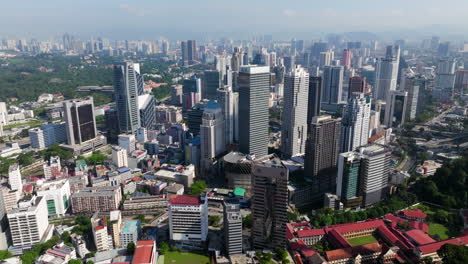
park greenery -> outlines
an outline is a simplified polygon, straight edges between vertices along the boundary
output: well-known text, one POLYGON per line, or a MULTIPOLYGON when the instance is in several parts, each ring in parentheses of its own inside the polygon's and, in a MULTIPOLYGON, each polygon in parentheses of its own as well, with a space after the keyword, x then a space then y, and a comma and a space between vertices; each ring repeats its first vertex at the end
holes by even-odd
POLYGON ((88 233, 91 232, 92 225, 91 222, 90 218, 89 218, 85 216, 77 216, 75 219, 75 224, 76 224, 71 231, 73 233, 79 235, 83 235, 88 233))
POLYGON ((12 253, 7 250, 0 250, 0 260, 3 260, 13 257, 12 253))
POLYGON ((438 255, 442 258, 442 262, 445 264, 461 264, 468 263, 468 247, 467 247, 463 245, 459 245, 445 244, 437 251, 438 255))
POLYGON ((221 227, 220 220, 221 222, 221 216, 219 215, 209 215, 208 218, 208 222, 209 226, 217 227, 221 227))
POLYGON ((40 243, 33 246, 31 250, 22 255, 20 258, 23 264, 33 264, 37 258, 41 255, 47 250, 51 248, 57 244, 60 240, 60 238, 56 236, 54 236, 49 240, 43 243, 40 243))

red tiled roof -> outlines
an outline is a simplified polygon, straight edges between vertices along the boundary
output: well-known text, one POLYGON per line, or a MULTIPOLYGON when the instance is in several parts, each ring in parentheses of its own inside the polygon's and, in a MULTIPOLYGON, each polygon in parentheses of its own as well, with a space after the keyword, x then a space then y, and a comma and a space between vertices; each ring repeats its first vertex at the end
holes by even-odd
POLYGON ((104 226, 102 225, 100 226, 95 227, 96 232, 98 230, 100 230, 104 228, 104 226))
POLYGON ((399 240, 386 226, 380 226, 379 225, 378 230, 382 236, 388 239, 392 244, 396 244, 399 240))
POLYGON ((325 252, 328 261, 331 261, 351 258, 354 257, 359 254, 362 255, 368 255, 376 253, 380 253, 382 250, 382 246, 377 242, 369 244, 348 248, 338 249, 325 252))
POLYGON ((294 234, 294 230, 292 226, 290 226, 292 225, 288 223, 287 225, 286 223, 286 236, 287 240, 290 240, 294 238, 295 237, 294 234))
POLYGON ((292 223, 290 224, 294 227, 304 226, 308 226, 311 225, 307 222, 303 222, 299 223, 292 223))
POLYGON ((153 256, 153 251, 154 241, 152 240, 148 240, 146 241, 138 241, 137 243, 137 247, 134 254, 132 262, 132 264, 136 264, 151 263, 151 259, 155 256, 153 256))
POLYGON ((426 215, 422 210, 418 209, 415 209, 411 210, 406 210, 402 211, 402 214, 407 217, 412 218, 417 218, 422 219, 426 218, 426 215))
POLYGON ((418 229, 423 231, 427 233, 429 229, 428 224, 416 221, 410 221, 409 226, 411 228, 418 229))
POLYGON ((305 237, 325 235, 325 231, 322 229, 305 229, 303 230, 299 230, 296 232, 298 237, 300 238, 305 237))
POLYGON ((341 247, 348 248, 352 246, 343 236, 343 235, 334 229, 331 229, 327 230, 327 232, 328 236, 334 241, 337 246, 341 247))
POLYGON ((301 248, 300 251, 305 258, 311 257, 312 256, 318 253, 317 252, 317 251, 312 248, 304 247, 306 248, 301 248))
POLYGON ((294 242, 289 242, 288 247, 289 245, 289 248, 293 250, 297 250, 308 246, 303 242, 305 241, 298 239, 300 240, 298 240, 294 242))
POLYGON ((133 181, 137 182, 142 181, 141 177, 136 176, 132 178, 132 182, 133 181))
POLYGON ((137 246, 154 246, 155 241, 153 240, 140 240, 142 241, 137 241, 137 246))
POLYGON ((423 245, 435 242, 437 242, 428 235, 422 231, 418 229, 414 229, 406 232, 405 231, 405 235, 412 239, 416 244, 421 245, 423 245))
POLYGON ((373 220, 364 222, 356 223, 352 223, 336 225, 332 226, 335 230, 341 233, 347 233, 361 230, 366 229, 370 229, 374 228, 375 229, 379 227, 380 226, 384 225, 383 221, 379 219, 375 219, 377 220, 373 220))
POLYGON ((371 143, 375 141, 384 136, 382 133, 379 133, 375 135, 370 138, 369 138, 368 142, 369 140, 369 143, 371 143))
POLYGON ((200 200, 198 196, 186 195, 179 195, 169 200, 169 203, 173 205, 191 205, 196 206, 200 205, 200 200))
POLYGON ((401 224, 405 223, 406 222, 408 221, 406 220, 405 220, 392 214, 388 214, 384 216, 384 219, 389 220, 396 223, 401 224))
POLYGON ((396 228, 392 227, 388 227, 389 230, 398 238, 399 242, 397 245, 401 248, 408 249, 413 248, 415 247, 411 241, 399 231, 396 228))
POLYGON ((424 255, 435 252, 440 249, 443 245, 447 244, 460 245, 467 245, 468 243, 468 236, 462 236, 464 237, 460 237, 446 240, 429 244, 423 245, 424 246, 420 246, 417 248, 421 251, 422 255, 424 255))

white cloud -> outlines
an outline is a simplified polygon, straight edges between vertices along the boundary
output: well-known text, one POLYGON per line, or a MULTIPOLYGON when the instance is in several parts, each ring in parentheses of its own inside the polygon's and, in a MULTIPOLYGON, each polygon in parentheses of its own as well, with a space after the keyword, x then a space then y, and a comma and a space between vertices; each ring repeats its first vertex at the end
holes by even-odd
POLYGON ((136 16, 143 17, 149 14, 150 12, 146 10, 139 8, 134 7, 127 4, 120 4, 119 7, 120 9, 125 11, 130 14, 136 16))

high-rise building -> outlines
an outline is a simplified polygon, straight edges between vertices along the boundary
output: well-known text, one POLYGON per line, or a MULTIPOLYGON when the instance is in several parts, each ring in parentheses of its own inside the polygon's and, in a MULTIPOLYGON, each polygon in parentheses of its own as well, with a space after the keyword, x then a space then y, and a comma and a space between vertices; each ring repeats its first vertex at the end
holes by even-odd
POLYGON ((440 43, 437 49, 437 55, 440 57, 447 57, 449 56, 450 46, 450 42, 442 42, 444 43, 440 43))
POLYGON ((283 59, 284 62, 285 72, 288 73, 292 71, 296 68, 295 64, 295 56, 285 56, 283 59))
POLYGON ((98 217, 98 212, 96 212, 91 218, 92 229, 93 239, 94 239, 94 243, 98 252, 105 251, 112 249, 112 242, 111 238, 108 234, 107 225, 106 220, 98 217))
POLYGON ((202 168, 209 169, 212 165, 214 159, 223 152, 224 152, 226 148, 225 131, 224 133, 225 126, 225 122, 220 105, 214 101, 210 101, 206 106, 202 118, 202 123, 200 127, 201 149, 202 168))
POLYGON ((118 116, 119 128, 121 133, 134 133, 139 126, 140 128, 140 116, 138 100, 139 96, 143 94, 143 78, 140 72, 140 66, 138 63, 126 62, 118 65, 114 65, 114 94, 118 116))
POLYGON ((10 189, 13 190, 19 190, 21 193, 23 190, 23 185, 22 178, 19 165, 18 163, 11 164, 8 170, 8 184, 10 185, 10 189))
POLYGON ((187 125, 189 129, 189 133, 191 133, 195 136, 199 135, 200 131, 200 126, 202 123, 202 118, 205 106, 209 101, 210 100, 203 100, 198 103, 191 109, 187 111, 187 117, 188 115, 187 121, 187 125))
POLYGON ((58 123, 50 123, 44 124, 39 128, 35 128, 28 130, 31 143, 31 147, 41 149, 48 147, 56 143, 63 143, 67 141, 66 124, 67 123, 63 122, 58 123))
POLYGON ((38 197, 43 197, 46 201, 48 213, 50 217, 64 216, 69 208, 70 206, 70 187, 69 180, 63 179, 64 180, 47 181, 37 187, 36 192, 38 197))
POLYGON ((106 186, 104 187, 86 187, 72 194, 71 199, 72 209, 74 214, 85 212, 109 212, 115 210, 117 210, 122 199, 122 196, 120 186, 106 186))
POLYGON ((30 248, 41 241, 45 234, 49 226, 47 206, 44 197, 29 196, 18 202, 18 208, 15 208, 8 212, 7 216, 11 235, 12 243, 14 247, 20 247, 24 250, 30 248))
POLYGON ((448 101, 452 100, 455 92, 455 78, 456 80, 455 71, 455 66, 456 62, 452 59, 444 59, 438 62, 435 82, 435 86, 433 89, 432 94, 433 98, 439 100, 444 101, 448 101))
POLYGON ((118 146, 126 150, 127 154, 130 154, 137 148, 135 147, 136 141, 135 135, 129 134, 122 134, 118 136, 118 146))
POLYGON ((400 50, 399 46, 387 46, 386 53, 386 57, 381 59, 377 62, 375 84, 373 94, 373 98, 376 100, 381 100, 386 101, 388 96, 390 92, 396 90, 400 57, 400 50))
POLYGON ((187 195, 179 195, 168 201, 170 239, 181 244, 199 244, 202 242, 206 241, 208 230, 208 198, 202 200, 202 197, 187 195))
POLYGON ((365 97, 364 94, 358 93, 354 93, 348 102, 343 111, 341 131, 341 152, 345 152, 352 151, 361 146, 367 145, 369 136, 369 127, 371 107, 371 97, 365 97))
POLYGON ((341 65, 348 69, 351 67, 351 58, 352 54, 351 50, 347 49, 346 48, 343 52, 341 59, 341 65))
POLYGON ((337 184, 336 193, 340 198, 346 208, 354 207, 358 207, 362 204, 362 199, 360 191, 361 163, 361 157, 360 153, 353 151, 349 152, 339 154, 337 184))
POLYGON ((252 235, 253 247, 261 249, 268 248, 281 248, 285 247, 286 241, 286 224, 288 221, 287 213, 288 203, 288 189, 287 185, 288 179, 288 169, 275 154, 262 157, 255 160, 252 165, 252 183, 253 187, 252 210, 253 225, 252 228, 252 235))
POLYGON ((248 66, 242 66, 240 70, 238 79, 239 89, 239 150, 246 154, 255 154, 258 158, 268 154, 268 140, 269 104, 270 74, 268 66, 260 66, 250 65, 248 66))
POLYGON ((191 65, 195 63, 197 59, 196 42, 195 40, 189 40, 185 41, 181 41, 181 52, 183 64, 183 66, 187 66, 191 65))
POLYGON ((309 80, 309 75, 304 68, 297 66, 294 70, 286 74, 284 86, 284 109, 282 118, 283 120, 281 138, 281 150, 285 157, 290 157, 298 154, 305 153, 305 144, 307 136, 307 115, 305 114, 308 110, 309 80))
POLYGON ((33 129, 29 129, 28 132, 30 140, 30 144, 32 148, 39 149, 44 149, 45 147, 45 143, 43 130, 40 128, 31 128, 33 129))
POLYGON ((150 94, 146 94, 138 96, 138 105, 140 120, 140 127, 146 128, 149 129, 153 129, 154 126, 156 122, 155 109, 155 102, 154 97, 150 94))
POLYGON ((386 104, 385 110, 384 125, 388 128, 397 128, 401 127, 404 123, 406 118, 406 113, 407 99, 408 93, 404 91, 390 91, 386 104))
POLYGON ((148 130, 146 128, 142 127, 141 127, 137 129, 135 135, 136 141, 139 143, 143 143, 147 141, 148 139, 148 130))
POLYGON ((110 109, 105 111, 104 115, 105 119, 105 122, 106 136, 109 143, 116 144, 118 139, 118 134, 119 136, 120 132, 118 117, 118 111, 114 109, 110 109))
POLYGON ((306 144, 305 167, 305 176, 313 180, 317 188, 317 195, 334 191, 335 187, 336 173, 339 150, 341 123, 341 118, 333 118, 330 116, 315 116, 309 126, 308 137, 306 144))
POLYGON ((364 77, 358 76, 354 76, 349 79, 348 94, 348 98, 351 98, 351 95, 356 92, 359 93, 368 93, 367 86, 366 78, 364 77))
POLYGON ((342 66, 325 66, 323 76, 323 85, 322 99, 322 103, 329 104, 339 104, 341 101, 343 86, 343 78, 344 70, 342 66))
POLYGON ((318 64, 320 68, 322 68, 326 66, 330 66, 332 61, 333 61, 334 57, 334 52, 332 51, 328 51, 324 52, 321 52, 319 58, 319 64, 318 64))
POLYGON ((67 135, 68 145, 80 144, 86 141, 96 138, 97 134, 96 124, 94 112, 94 106, 93 99, 94 98, 90 97, 82 100, 74 100, 66 101, 63 103, 67 135))
POLYGON ((242 237, 242 216, 240 210, 240 203, 238 199, 234 198, 230 198, 223 201, 224 209, 224 218, 223 222, 226 252, 227 255, 230 256, 238 254, 242 254, 242 246, 243 242, 242 237))
MULTIPOLYGON (((456 74, 455 87, 459 94, 464 94, 464 92, 467 88, 468 90, 468 69, 458 69, 455 74, 456 74)), ((468 48, 468 44, 465 44, 467 47, 468 48)), ((468 49, 467 50, 466 52, 468 52, 468 49)), ((0 114, 1 116, 1 112, 0 114)))
POLYGON ((114 246, 114 248, 120 248, 121 245, 120 240, 120 234, 122 223, 122 218, 121 211, 119 210, 115 210, 110 212, 109 221, 109 223, 107 227, 110 235, 112 238, 114 246))
POLYGON ((234 134, 236 121, 238 112, 237 114, 238 105, 234 101, 234 94, 230 86, 225 86, 218 89, 217 94, 217 100, 222 110, 222 113, 225 119, 225 135, 226 145, 234 143, 234 134))
POLYGON ((309 83, 308 105, 307 116, 307 125, 308 125, 312 122, 313 118, 320 115, 321 104, 322 82, 322 78, 320 77, 314 77, 310 76, 309 83))
POLYGON ((217 89, 223 87, 222 82, 222 75, 220 71, 214 70, 204 71, 203 84, 203 89, 202 93, 203 99, 216 100, 217 93, 217 89))
POLYGON ((121 167, 128 167, 128 160, 127 153, 126 149, 123 148, 118 146, 113 146, 112 149, 112 161, 114 164, 116 166, 120 168, 121 167))
POLYGON ((417 112, 419 95, 420 85, 421 87, 421 81, 416 77, 409 77, 411 78, 406 78, 404 85, 404 91, 406 91, 408 95, 406 103, 407 103, 406 107, 406 111, 405 118, 409 119, 410 120, 414 120, 416 116, 417 112))
POLYGON ((202 86, 201 82, 202 83, 200 78, 198 78, 194 75, 189 79, 185 79, 183 82, 183 86, 182 90, 183 94, 182 99, 182 105, 183 109, 190 109, 196 105, 201 99, 202 86))

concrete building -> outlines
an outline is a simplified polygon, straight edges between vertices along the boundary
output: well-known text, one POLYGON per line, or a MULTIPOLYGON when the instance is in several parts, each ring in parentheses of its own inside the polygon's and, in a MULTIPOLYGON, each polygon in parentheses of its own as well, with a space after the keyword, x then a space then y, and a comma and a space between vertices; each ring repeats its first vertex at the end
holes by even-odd
POLYGON ((268 107, 270 80, 269 66, 261 66, 249 65, 247 66, 242 66, 240 70, 238 79, 239 93, 239 120, 243 120, 239 122, 239 151, 246 154, 253 154, 260 158, 268 154, 268 141, 269 137, 268 131, 269 113, 268 107))
POLYGON ((90 140, 96 138, 97 134, 96 123, 95 119, 93 97, 89 97, 82 100, 75 100, 65 101, 63 104, 65 119, 67 135, 67 139, 68 145, 78 145, 82 143, 90 140))
POLYGON ((196 246, 206 241, 208 230, 208 199, 202 199, 201 197, 188 195, 180 195, 173 198, 168 201, 169 223, 170 239, 179 244, 190 246, 193 244, 196 246))
POLYGON ((456 78, 455 73, 455 69, 456 61, 453 59, 444 59, 439 61, 437 67, 435 83, 432 94, 434 99, 442 101, 448 101, 452 100, 455 93, 455 82, 456 78))
POLYGON ((253 247, 258 249, 273 248, 284 248, 286 244, 286 225, 288 221, 287 211, 288 205, 288 189, 287 185, 288 179, 288 170, 277 156, 273 154, 254 160, 252 167, 253 194, 252 203, 252 217, 253 219, 252 234, 253 247))
POLYGON ((343 80, 344 68, 341 66, 325 66, 323 74, 323 86, 322 90, 321 99, 323 104, 331 105, 335 105, 341 103, 341 101, 343 90, 343 80))
POLYGON ((322 83, 322 79, 323 78, 319 77, 310 76, 309 80, 308 97, 307 121, 307 125, 308 125, 312 122, 313 118, 320 115, 321 105, 322 83))
POLYGON ((202 97, 203 99, 216 100, 217 96, 217 90, 222 87, 223 87, 222 74, 220 71, 214 70, 207 70, 209 71, 205 71, 203 76, 202 97))
POLYGON ((358 93, 354 93, 343 110, 341 130, 341 148, 340 152, 346 152, 355 150, 357 147, 365 145, 368 143, 369 133, 369 127, 371 107, 371 97, 365 97, 364 94, 358 93))
POLYGON ((26 197, 18 203, 18 207, 9 211, 7 215, 11 236, 13 246, 22 248, 23 250, 30 248, 36 244, 46 239, 46 235, 49 225, 46 202, 43 197, 29 196, 31 197, 26 197))
POLYGON ((131 134, 122 134, 118 136, 118 143, 119 147, 124 149, 128 152, 126 153, 129 154, 133 152, 136 148, 135 143, 136 145, 136 140, 135 135, 131 134))
POLYGON ((230 256, 238 254, 242 254, 242 245, 243 241, 242 236, 242 216, 240 212, 240 207, 239 200, 234 198, 235 199, 226 199, 223 203, 224 207, 224 211, 223 216, 224 216, 223 225, 225 241, 226 253, 229 257, 230 256))
POLYGON ((15 164, 10 165, 8 172, 8 182, 10 186, 11 190, 17 190, 21 192, 23 191, 23 183, 19 165, 18 163, 13 163, 15 164))
POLYGON ((43 149, 47 146, 45 146, 44 134, 42 129, 40 128, 31 128, 33 129, 29 129, 28 133, 29 135, 31 147, 37 149, 43 149))
POLYGON ((404 91, 391 91, 388 96, 386 104, 384 122, 383 124, 388 128, 400 128, 404 123, 406 119, 406 113, 407 101, 408 93, 404 91))
POLYGON ((155 240, 145 240, 143 241, 139 241, 136 243, 136 247, 131 264, 156 264, 158 261, 158 253, 157 249, 156 242, 155 240))
POLYGON ((375 84, 373 94, 374 100, 381 100, 386 101, 389 95, 390 91, 395 91, 397 87, 397 82, 399 65, 400 57, 400 46, 387 46, 386 50, 386 54, 385 58, 380 59, 377 63, 375 84))
POLYGON ((94 242, 94 243, 98 252, 105 251, 112 249, 112 242, 111 238, 108 234, 106 222, 106 220, 98 217, 98 212, 97 212, 91 217, 92 231, 94 242))
POLYGON ((72 208, 73 213, 88 212, 107 212, 117 210, 122 199, 122 195, 121 193, 120 186, 107 186, 103 187, 87 187, 78 191, 71 196, 71 200, 72 208))
MULTIPOLYGON (((64 176, 64 172, 62 170, 61 162, 59 156, 51 156, 48 161, 44 162, 43 166, 44 176, 46 180, 57 179, 61 178, 64 176)), ((66 166, 65 169, 66 171, 66 166)), ((65 175, 67 174, 66 172, 65 175)))
POLYGON ((112 146, 112 162, 118 167, 128 167, 128 161, 127 150, 124 148, 117 146, 112 146))
POLYGON ((227 181, 228 188, 232 189, 237 188, 241 188, 245 189, 246 196, 250 197, 252 193, 252 173, 251 175, 252 161, 251 156, 238 152, 231 152, 223 157, 224 176, 227 181))
POLYGON ((358 207, 362 204, 362 199, 360 191, 361 162, 361 157, 360 153, 352 151, 351 152, 341 153, 339 157, 338 166, 338 172, 336 193, 340 198, 346 208, 354 207, 358 207))
POLYGON ((214 101, 210 101, 206 106, 203 115, 202 120, 202 124, 200 127, 201 149, 201 160, 202 170, 206 172, 202 175, 209 174, 207 171, 209 171, 213 165, 213 162, 216 158, 218 156, 225 151, 226 147, 225 132, 225 122, 220 105, 214 101))
POLYGON ((140 235, 141 231, 141 224, 139 220, 130 220, 128 221, 124 221, 122 227, 120 231, 120 245, 125 248, 128 244, 132 242, 136 244, 140 235))
POLYGON ((38 197, 44 197, 45 201, 46 201, 48 214, 51 217, 61 216, 65 216, 67 211, 70 206, 70 185, 67 179, 52 181, 47 181, 43 183, 36 188, 36 192, 38 197))
POLYGON ((153 129, 153 128, 156 123, 156 115, 154 109, 156 104, 154 98, 152 94, 145 94, 138 96, 138 106, 140 118, 140 127, 148 129, 153 129))
POLYGON ((110 212, 109 220, 108 231, 113 241, 114 247, 115 248, 121 248, 120 235, 122 224, 122 218, 121 211, 117 210, 115 210, 110 212))
POLYGON ((140 125, 140 117, 138 100, 139 96, 143 94, 143 78, 140 72, 140 67, 139 63, 127 62, 118 65, 114 65, 114 95, 117 107, 119 127, 121 133, 128 133, 133 134, 140 125))
POLYGON ((238 106, 237 101, 233 100, 236 99, 232 90, 232 87, 228 86, 223 87, 218 89, 217 94, 217 101, 221 107, 222 111, 225 121, 225 135, 226 145, 233 144, 235 137, 235 129, 238 125, 238 106))
POLYGON ((418 78, 414 77, 408 77, 410 78, 405 78, 404 89, 407 93, 406 109, 405 118, 409 119, 410 120, 414 120, 416 116, 418 107, 419 91, 421 86, 421 82, 418 78))
POLYGON ((291 72, 287 73, 285 77, 284 94, 284 107, 282 119, 281 148, 282 153, 285 157, 289 157, 305 153, 305 144, 307 136, 307 115, 305 114, 308 110, 309 80, 309 75, 304 68, 298 66, 291 72))

